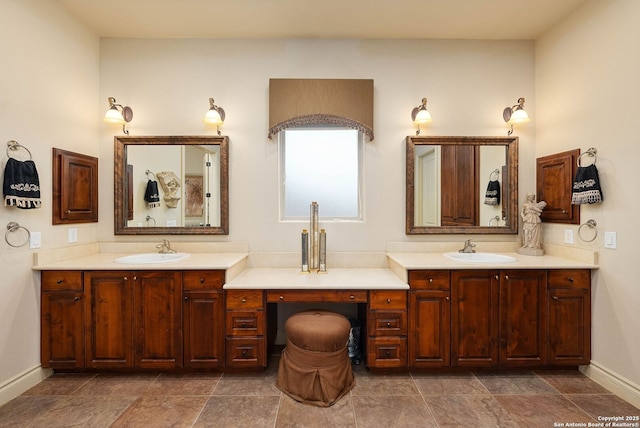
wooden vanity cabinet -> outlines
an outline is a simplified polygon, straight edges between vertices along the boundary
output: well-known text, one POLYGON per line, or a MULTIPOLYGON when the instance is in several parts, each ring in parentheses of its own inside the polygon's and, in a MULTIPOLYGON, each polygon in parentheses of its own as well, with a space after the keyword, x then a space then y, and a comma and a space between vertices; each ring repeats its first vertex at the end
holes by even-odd
POLYGON ((446 270, 438 270, 436 271, 409 271, 409 281, 411 288, 409 295, 409 327, 408 350, 408 366, 421 368, 434 367, 450 367, 451 334, 450 271, 446 270))
POLYGON ((84 331, 83 308, 83 290, 82 273, 75 271, 43 271, 41 277, 42 302, 41 307, 41 362, 43 367, 55 369, 73 369, 84 368, 84 331))
POLYGON ((557 270, 549 271, 548 278, 548 288, 547 307, 549 324, 548 343, 548 362, 552 365, 562 366, 567 365, 571 366, 589 364, 591 353, 591 278, 590 271, 586 269, 580 270, 557 270))
POLYGON ((215 368, 224 367, 224 302, 222 289, 226 273, 222 270, 214 271, 184 271, 183 276, 183 354, 184 358, 183 365, 187 368, 215 368))
POLYGON ((372 368, 407 367, 407 291, 380 290, 382 291, 369 291, 369 301, 367 311, 367 365, 372 368))
POLYGON ((182 277, 181 272, 169 271, 90 271, 84 273, 86 322, 85 326, 86 360, 86 368, 142 368, 165 369, 182 367, 182 277))
POLYGON ((267 364, 267 341, 265 337, 266 326, 265 315, 265 294, 263 290, 253 290, 225 290, 226 310, 225 330, 226 334, 226 367, 233 368, 264 368, 267 364))

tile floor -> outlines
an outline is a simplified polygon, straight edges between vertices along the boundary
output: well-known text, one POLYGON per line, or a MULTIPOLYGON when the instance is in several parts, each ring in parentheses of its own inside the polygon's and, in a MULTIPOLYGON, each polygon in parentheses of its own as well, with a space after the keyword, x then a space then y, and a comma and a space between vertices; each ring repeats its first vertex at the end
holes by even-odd
POLYGON ((597 423, 599 416, 639 416, 640 410, 612 394, 577 371, 554 371, 472 372, 439 374, 419 372, 403 373, 371 373, 362 366, 354 366, 356 385, 351 392, 329 409, 299 404, 275 388, 278 358, 274 356, 264 373, 249 374, 207 373, 173 375, 164 373, 142 374, 56 374, 0 408, 0 427, 248 427, 355 427, 359 428, 382 427, 558 427, 562 424, 597 423))

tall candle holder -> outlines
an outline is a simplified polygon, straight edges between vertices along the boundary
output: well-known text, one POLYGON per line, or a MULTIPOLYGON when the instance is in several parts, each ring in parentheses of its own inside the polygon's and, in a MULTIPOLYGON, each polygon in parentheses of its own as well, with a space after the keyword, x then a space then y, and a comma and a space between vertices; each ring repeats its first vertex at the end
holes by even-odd
POLYGON ((312 202, 310 206, 310 235, 309 244, 310 248, 309 252, 310 256, 309 266, 311 271, 317 271, 319 268, 319 233, 318 218, 319 208, 317 202, 312 202))

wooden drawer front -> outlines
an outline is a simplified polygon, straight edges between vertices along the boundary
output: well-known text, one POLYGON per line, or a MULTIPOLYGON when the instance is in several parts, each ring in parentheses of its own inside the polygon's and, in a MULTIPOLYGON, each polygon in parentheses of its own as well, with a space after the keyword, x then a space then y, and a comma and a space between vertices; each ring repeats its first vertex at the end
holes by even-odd
POLYGON ((271 290, 267 292, 267 303, 307 302, 342 302, 363 303, 367 303, 367 291, 339 290, 271 290))
POLYGON ((69 290, 82 290, 82 271, 42 271, 41 275, 42 291, 69 290))
POLYGON ((183 272, 183 288, 188 291, 201 290, 222 289, 225 277, 224 271, 220 270, 212 270, 208 271, 187 271, 183 272))
POLYGON ((261 310, 257 311, 228 311, 226 314, 226 334, 234 336, 260 336, 264 334, 264 311, 261 310))
POLYGON ((238 309, 242 310, 247 309, 264 309, 263 296, 263 290, 229 290, 225 292, 226 298, 226 309, 238 309))
POLYGON ((265 342, 263 338, 227 338, 226 343, 226 367, 266 367, 266 357, 265 342))
POLYGON ((591 272, 587 269, 579 269, 575 270, 548 270, 548 287, 556 289, 559 288, 586 289, 590 288, 591 278, 591 272))
POLYGON ((407 335, 407 313, 403 311, 391 312, 381 312, 370 312, 368 321, 367 322, 369 336, 402 336, 407 335))
POLYGON ((406 367, 407 363, 407 345, 406 338, 392 337, 384 337, 380 338, 368 338, 367 362, 370 367, 380 368, 389 367, 406 367))
POLYGON ((427 270, 418 270, 414 271, 409 271, 409 284, 411 289, 425 289, 446 290, 450 290, 450 271, 444 270, 435 270, 431 271, 427 270))
POLYGON ((395 309, 402 310, 407 308, 407 291, 370 291, 370 309, 375 310, 391 310, 395 309))

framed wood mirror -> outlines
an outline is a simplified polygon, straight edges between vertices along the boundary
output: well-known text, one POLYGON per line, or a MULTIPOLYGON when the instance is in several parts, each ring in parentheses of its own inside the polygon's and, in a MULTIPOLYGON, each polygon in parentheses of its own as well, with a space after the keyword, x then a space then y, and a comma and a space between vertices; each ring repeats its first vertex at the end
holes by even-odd
POLYGON ((170 136, 166 137, 148 136, 124 136, 114 138, 114 234, 119 235, 229 235, 228 167, 228 138, 223 136, 170 136))
POLYGON ((406 140, 406 235, 429 234, 518 234, 518 137, 433 137, 409 136, 406 140), (492 181, 493 196, 497 196, 497 201, 486 198, 492 181))

